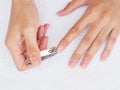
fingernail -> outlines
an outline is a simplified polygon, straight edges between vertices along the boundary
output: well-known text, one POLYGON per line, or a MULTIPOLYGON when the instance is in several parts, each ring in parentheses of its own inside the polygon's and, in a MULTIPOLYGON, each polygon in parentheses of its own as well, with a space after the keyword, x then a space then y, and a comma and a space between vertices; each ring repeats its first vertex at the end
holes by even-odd
POLYGON ((62 52, 64 48, 64 44, 63 46, 62 44, 57 48, 58 52, 62 52))
POLYGON ((101 61, 104 61, 105 59, 105 57, 103 56, 101 56, 101 61))
POLYGON ((70 67, 74 68, 76 65, 77 61, 76 60, 72 60, 69 64, 70 67))
POLYGON ((80 66, 83 68, 86 68, 88 64, 88 62, 86 61, 82 62, 81 62, 80 66))
POLYGON ((108 56, 102 56, 101 59, 101 61, 105 61, 107 57, 108 56))
POLYGON ((60 11, 56 14, 61 15, 65 13, 63 11, 65 10, 62 10, 60 11))
POLYGON ((103 53, 103 55, 101 57, 101 61, 105 61, 108 56, 108 52, 107 52, 103 53))

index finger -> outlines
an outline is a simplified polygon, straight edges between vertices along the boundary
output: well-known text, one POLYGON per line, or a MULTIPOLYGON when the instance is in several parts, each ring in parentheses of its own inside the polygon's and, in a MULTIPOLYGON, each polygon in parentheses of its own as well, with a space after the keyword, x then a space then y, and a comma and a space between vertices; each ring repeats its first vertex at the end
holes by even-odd
POLYGON ((83 30, 90 22, 90 16, 92 15, 88 14, 88 9, 78 22, 74 25, 62 39, 58 45, 57 49, 58 49, 59 52, 63 51, 76 37, 80 34, 83 30))

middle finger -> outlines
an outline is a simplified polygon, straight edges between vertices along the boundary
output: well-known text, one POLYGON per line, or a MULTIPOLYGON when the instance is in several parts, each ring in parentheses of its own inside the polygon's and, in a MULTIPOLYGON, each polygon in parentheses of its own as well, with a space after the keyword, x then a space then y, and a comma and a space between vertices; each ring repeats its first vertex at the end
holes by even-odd
POLYGON ((96 37, 100 31, 104 26, 103 22, 104 22, 106 21, 101 21, 100 17, 98 20, 94 22, 95 23, 91 25, 89 30, 85 36, 82 40, 78 47, 75 51, 73 55, 70 60, 69 65, 73 67, 75 66, 81 57, 84 52, 88 49, 93 41, 96 37))

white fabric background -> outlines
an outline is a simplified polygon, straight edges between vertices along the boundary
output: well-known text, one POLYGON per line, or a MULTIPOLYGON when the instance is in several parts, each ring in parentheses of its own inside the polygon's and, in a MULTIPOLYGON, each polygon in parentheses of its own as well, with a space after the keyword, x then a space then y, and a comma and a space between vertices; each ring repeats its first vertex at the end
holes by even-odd
MULTIPOLYGON (((0 0, 0 90, 120 90, 120 40, 120 36, 118 39, 112 52, 110 56, 106 62, 100 62, 99 58, 104 46, 104 44, 102 47, 96 55, 92 61, 87 69, 83 69, 79 67, 79 65, 74 69, 69 68, 67 64, 71 55, 72 55, 73 51, 77 46, 81 39, 85 33, 85 32, 71 43, 69 47, 63 52, 48 60, 44 61, 41 65, 41 66, 35 68, 24 72, 21 72, 17 71, 15 66, 12 60, 12 58, 10 54, 6 48, 4 44, 4 41, 7 29, 10 13, 11 0, 0 0)), ((48 47, 52 46, 57 45, 60 40, 70 28, 80 17, 84 12, 86 8, 84 7, 77 10, 71 14, 67 16, 61 17, 56 16, 56 12, 64 7, 69 1, 70 0, 36 0, 36 3, 40 13, 40 24, 48 23, 52 24, 51 25, 47 33, 48 36, 50 37, 48 47)))

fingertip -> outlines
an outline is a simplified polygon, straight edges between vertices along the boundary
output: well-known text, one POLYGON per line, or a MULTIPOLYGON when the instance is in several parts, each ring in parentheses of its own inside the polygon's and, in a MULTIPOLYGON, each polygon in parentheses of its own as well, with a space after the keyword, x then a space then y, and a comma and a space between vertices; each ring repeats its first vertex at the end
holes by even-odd
POLYGON ((73 61, 75 60, 70 60, 68 64, 70 66, 68 67, 75 68, 76 64, 77 63, 73 61))
POLYGON ((83 68, 87 68, 88 62, 87 61, 83 61, 80 63, 80 67, 83 68))
POLYGON ((57 13, 58 16, 62 16, 63 14, 63 10, 62 10, 58 12, 57 13))
POLYGON ((64 45, 61 44, 57 46, 57 50, 58 52, 62 52, 64 49, 64 45))
POLYGON ((48 29, 50 25, 51 24, 45 24, 44 27, 46 29, 48 29))
MULTIPOLYGON (((17 70, 21 72, 27 70, 28 69, 24 62, 20 63, 16 63, 16 66, 17 70)), ((24 61, 25 61, 25 60, 24 59, 24 61)))
POLYGON ((104 56, 102 55, 101 54, 100 60, 103 61, 105 60, 104 56))
POLYGON ((58 52, 62 52, 69 44, 68 40, 65 38, 63 39, 62 39, 59 43, 57 47, 58 52))
POLYGON ((100 59, 101 61, 105 61, 107 57, 108 56, 101 55, 100 59))
POLYGON ((27 66, 23 65, 25 66, 18 67, 16 66, 18 71, 22 72, 28 69, 27 66))
POLYGON ((47 30, 48 29, 50 25, 49 24, 45 24, 44 27, 44 34, 46 34, 47 30))
POLYGON ((39 30, 42 30, 40 31, 44 30, 44 26, 41 26, 39 30))
POLYGON ((57 13, 58 16, 64 16, 70 13, 69 11, 62 9, 64 10, 62 10, 58 12, 57 13))
POLYGON ((106 50, 106 51, 103 52, 100 58, 102 60, 100 61, 105 61, 109 55, 110 53, 110 52, 106 50))
POLYGON ((73 68, 75 67, 78 62, 80 58, 77 54, 74 53, 69 62, 69 66, 73 68))
POLYGON ((40 30, 44 27, 42 26, 40 26, 39 25, 38 30, 40 30))

